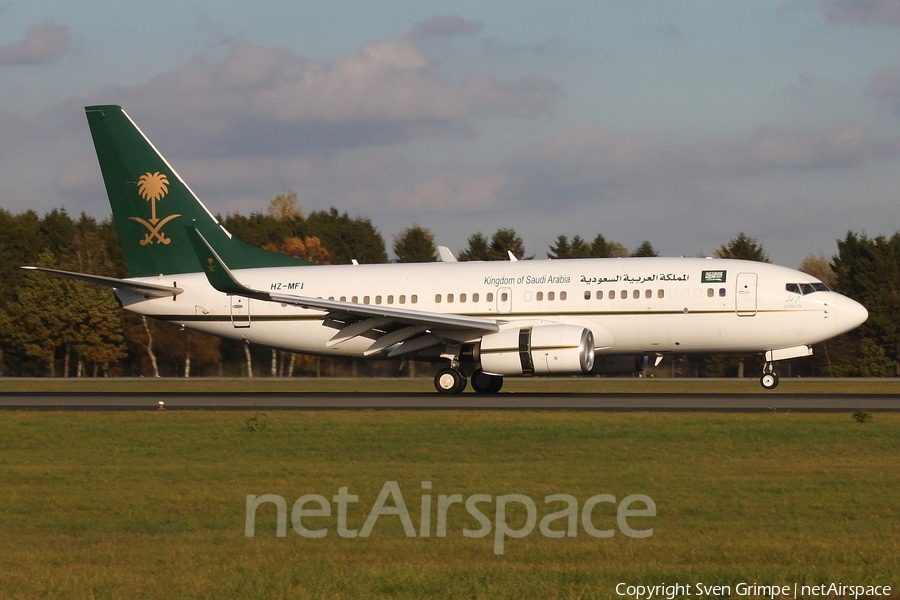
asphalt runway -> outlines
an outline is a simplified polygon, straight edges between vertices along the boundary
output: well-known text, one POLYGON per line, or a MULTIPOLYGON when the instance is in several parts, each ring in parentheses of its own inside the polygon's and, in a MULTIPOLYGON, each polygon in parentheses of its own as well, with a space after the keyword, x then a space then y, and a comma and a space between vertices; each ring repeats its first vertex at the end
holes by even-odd
POLYGON ((504 410, 644 411, 697 412, 815 412, 900 411, 900 395, 890 394, 866 395, 782 394, 773 393, 745 394, 548 394, 502 393, 494 395, 465 394, 457 396, 409 393, 119 393, 1 393, 0 410, 75 410, 79 411, 148 410, 167 410, 504 410))

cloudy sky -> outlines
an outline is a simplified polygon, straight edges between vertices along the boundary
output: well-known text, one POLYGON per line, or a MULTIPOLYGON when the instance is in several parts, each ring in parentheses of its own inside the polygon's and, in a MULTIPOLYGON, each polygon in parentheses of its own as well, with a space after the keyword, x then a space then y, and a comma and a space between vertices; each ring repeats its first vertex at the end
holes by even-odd
POLYGON ((541 258, 558 235, 604 236, 634 248, 647 238, 664 255, 707 255, 742 231, 759 240, 775 262, 795 267, 810 252, 831 256, 847 230, 890 235, 900 226, 900 0, 608 1, 582 2, 484 1, 197 1, 0 0, 0 206, 10 211, 64 209, 106 218, 109 211, 83 110, 87 104, 121 104, 214 213, 265 211, 270 198, 293 189, 306 212, 331 207, 371 218, 387 240, 415 222, 435 232, 439 242, 459 251, 472 233, 512 227, 524 238, 527 251, 541 258))

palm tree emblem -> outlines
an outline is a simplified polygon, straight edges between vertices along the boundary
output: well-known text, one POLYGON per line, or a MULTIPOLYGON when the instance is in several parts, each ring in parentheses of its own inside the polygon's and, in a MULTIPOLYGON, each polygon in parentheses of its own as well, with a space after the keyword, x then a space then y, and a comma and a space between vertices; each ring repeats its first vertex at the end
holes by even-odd
POLYGON ((137 183, 138 189, 141 198, 151 203, 151 215, 149 221, 139 217, 128 217, 144 226, 149 230, 141 241, 141 245, 146 245, 153 242, 165 244, 169 244, 172 240, 166 237, 161 230, 162 226, 171 220, 182 215, 178 214, 169 215, 161 219, 157 215, 157 202, 165 197, 168 192, 169 180, 165 174, 159 172, 149 173, 142 174, 137 183))

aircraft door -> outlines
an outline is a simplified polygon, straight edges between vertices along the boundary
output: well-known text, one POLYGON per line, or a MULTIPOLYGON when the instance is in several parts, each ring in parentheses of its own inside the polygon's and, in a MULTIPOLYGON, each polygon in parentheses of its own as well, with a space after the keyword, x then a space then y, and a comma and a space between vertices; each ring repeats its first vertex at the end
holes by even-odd
POLYGON ((736 312, 738 316, 754 316, 757 312, 757 282, 758 276, 754 273, 738 273, 736 281, 736 312))
POLYGON ((228 298, 232 323, 234 328, 246 328, 250 327, 250 316, 249 299, 241 296, 229 295, 228 298))
POLYGON ((497 292, 497 309, 500 314, 509 314, 512 309, 512 293, 510 288, 500 288, 497 292))

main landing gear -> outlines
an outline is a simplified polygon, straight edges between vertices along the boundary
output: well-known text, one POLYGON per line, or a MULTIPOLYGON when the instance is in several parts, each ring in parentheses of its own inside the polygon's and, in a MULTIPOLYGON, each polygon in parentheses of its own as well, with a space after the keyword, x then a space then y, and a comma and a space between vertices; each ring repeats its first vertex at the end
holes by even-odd
POLYGON ((779 379, 777 375, 774 371, 774 366, 772 362, 767 362, 764 366, 760 382, 763 388, 770 390, 776 388, 779 383, 779 379))
MULTIPOLYGON (((464 373, 457 368, 450 367, 439 370, 435 376, 434 381, 436 390, 441 394, 459 394, 463 392, 467 384, 467 379, 464 373)), ((493 394, 499 392, 503 384, 503 378, 499 376, 486 374, 479 368, 472 375, 471 385, 475 392, 481 394, 493 394)))
POLYGON ((481 394, 495 394, 502 388, 503 382, 503 377, 484 373, 480 368, 473 373, 471 384, 475 392, 481 394))
POLYGON ((434 380, 435 386, 438 392, 442 394, 460 394, 465 389, 467 382, 465 375, 459 370, 454 368, 443 368, 436 373, 434 380))

